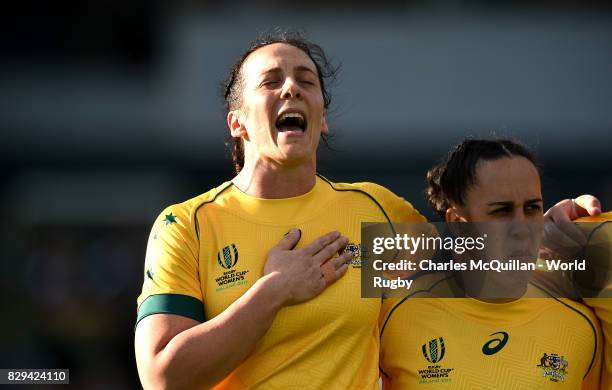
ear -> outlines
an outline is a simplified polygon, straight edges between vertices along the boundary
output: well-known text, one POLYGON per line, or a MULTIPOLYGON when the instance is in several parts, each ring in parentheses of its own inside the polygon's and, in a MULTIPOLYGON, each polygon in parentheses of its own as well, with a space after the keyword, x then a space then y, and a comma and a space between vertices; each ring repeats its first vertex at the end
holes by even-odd
POLYGON ((326 119, 326 112, 324 112, 324 113, 321 126, 321 134, 329 135, 329 130, 328 125, 326 119))
POLYGON ((464 217, 459 214, 458 210, 453 207, 448 207, 445 213, 445 219, 447 223, 447 227, 453 236, 461 236, 465 234, 464 229, 465 228, 461 228, 461 225, 454 222, 465 222, 467 221, 464 217))
POLYGON ((450 207, 446 210, 445 214, 445 218, 446 222, 467 222, 467 219, 460 214, 454 207, 450 207))
POLYGON ((243 124, 243 116, 240 110, 232 110, 227 115, 227 123, 230 131, 230 135, 234 138, 243 138, 247 133, 246 129, 243 124))

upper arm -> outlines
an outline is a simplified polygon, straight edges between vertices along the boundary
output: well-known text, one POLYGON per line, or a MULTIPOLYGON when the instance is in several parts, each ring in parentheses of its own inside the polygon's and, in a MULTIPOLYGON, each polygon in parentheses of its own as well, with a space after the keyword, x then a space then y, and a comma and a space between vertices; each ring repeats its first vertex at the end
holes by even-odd
POLYGON ((198 251, 199 247, 198 242, 188 209, 181 205, 169 207, 160 214, 153 225, 148 241, 143 278, 142 291, 137 301, 138 305, 135 334, 135 349, 138 368, 143 384, 151 379, 151 373, 159 372, 166 360, 158 358, 170 341, 180 333, 205 321, 202 290, 200 282, 198 251))
POLYGON ((145 388, 162 380, 162 376, 158 374, 164 371, 164 366, 171 360, 160 358, 164 349, 173 338, 182 332, 199 324, 199 322, 190 318, 172 314, 155 314, 142 319, 137 326, 135 333, 135 351, 137 367, 142 383, 145 388))
POLYGON ((151 359, 160 353, 170 341, 178 334, 199 324, 199 322, 189 318, 172 314, 156 314, 143 319, 136 328, 135 335, 135 348, 136 356, 138 361, 143 361, 151 359))
POLYGON ((204 302, 200 280, 199 251, 199 244, 188 210, 181 205, 169 207, 160 214, 156 220, 151 231, 147 247, 143 277, 144 279, 141 293, 137 300, 137 325, 142 320, 150 315, 159 313, 174 314, 192 319, 204 323, 204 302))

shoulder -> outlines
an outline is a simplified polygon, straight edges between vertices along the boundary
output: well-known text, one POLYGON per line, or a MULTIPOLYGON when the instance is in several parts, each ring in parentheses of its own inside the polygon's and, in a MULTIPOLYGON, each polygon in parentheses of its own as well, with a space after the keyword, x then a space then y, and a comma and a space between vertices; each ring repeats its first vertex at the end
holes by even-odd
POLYGON ((201 207, 209 203, 216 202, 217 198, 233 185, 231 181, 228 181, 204 193, 187 200, 181 203, 176 204, 168 207, 183 213, 193 214, 201 207))
POLYGON ((190 233, 197 236, 199 234, 197 226, 197 218, 196 214, 199 209, 206 204, 214 202, 218 197, 222 193, 231 186, 232 182, 225 182, 219 186, 199 195, 179 203, 173 204, 168 206, 159 214, 154 223, 153 231, 158 231, 163 228, 170 226, 174 227, 173 231, 180 232, 185 235, 190 233))
POLYGON ((585 305, 581 303, 565 298, 556 298, 556 300, 562 307, 571 312, 575 315, 582 320, 591 327, 596 328, 597 320, 595 316, 591 310, 585 305))
POLYGON ((369 182, 343 183, 339 183, 333 182, 319 175, 319 178, 326 182, 334 191, 343 192, 351 192, 360 194, 366 197, 371 201, 377 204, 387 215, 390 220, 399 222, 412 221, 418 222, 426 220, 413 206, 410 202, 397 195, 385 187, 375 183, 369 182))
POLYGON ((548 310, 554 310, 558 313, 558 318, 563 320, 563 323, 572 329, 577 334, 587 338, 583 340, 590 340, 589 343, 593 343, 595 352, 600 348, 600 342, 602 337, 600 324, 595 315, 586 305, 566 298, 552 298, 558 305, 550 305, 548 310))
POLYGON ((586 306, 580 303, 564 298, 560 298, 556 300, 575 315, 577 319, 577 324, 582 324, 571 327, 577 334, 586 337, 584 338, 574 337, 575 343, 578 343, 581 339, 585 341, 586 348, 592 348, 592 354, 585 378, 593 371, 592 375, 599 376, 599 368, 600 362, 598 362, 605 347, 602 345, 603 337, 600 324, 593 312, 586 306))
MULTIPOLYGON (((400 318, 399 323, 406 323, 404 316, 413 316, 415 303, 419 306, 424 305, 429 309, 437 307, 440 302, 440 297, 452 297, 453 293, 449 283, 451 276, 441 272, 422 272, 410 278, 413 282, 409 293, 402 297, 392 297, 383 299, 382 303, 381 314, 379 318, 379 322, 381 327, 381 336, 385 329, 390 324, 392 317, 395 321, 400 318)), ((420 306, 418 310, 423 309, 420 306)))
POLYGON ((398 196, 384 186, 371 182, 357 182, 353 183, 339 182, 334 182, 320 175, 317 176, 327 183, 336 191, 349 191, 360 192, 368 194, 375 197, 386 198, 392 198, 394 197, 399 198, 398 196))
POLYGON ((531 297, 536 299, 543 298, 553 303, 548 305, 548 309, 556 310, 565 313, 562 315, 569 315, 588 326, 595 328, 597 327, 597 321, 595 316, 591 309, 585 304, 569 298, 558 297, 564 295, 553 289, 549 289, 548 286, 544 285, 539 280, 535 283, 530 281, 528 288, 528 295, 531 297))

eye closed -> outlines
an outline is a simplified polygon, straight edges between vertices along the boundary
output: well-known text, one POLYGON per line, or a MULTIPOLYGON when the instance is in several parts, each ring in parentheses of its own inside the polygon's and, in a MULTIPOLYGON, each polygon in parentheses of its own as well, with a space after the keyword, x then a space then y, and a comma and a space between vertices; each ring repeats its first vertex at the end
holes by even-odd
POLYGON ((268 80, 263 82, 259 85, 262 87, 267 87, 280 85, 280 81, 276 80, 268 80))

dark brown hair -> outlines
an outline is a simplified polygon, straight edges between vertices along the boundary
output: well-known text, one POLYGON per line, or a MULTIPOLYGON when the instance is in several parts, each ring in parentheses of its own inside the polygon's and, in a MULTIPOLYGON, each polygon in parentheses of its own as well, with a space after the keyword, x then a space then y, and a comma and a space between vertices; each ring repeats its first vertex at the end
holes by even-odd
POLYGON ((489 161, 507 157, 519 156, 528 159, 539 170, 537 162, 534 155, 526 146, 519 142, 507 139, 466 139, 451 149, 446 158, 426 172, 428 185, 426 192, 426 198, 431 208, 443 218, 448 208, 452 205, 465 206, 465 200, 468 190, 476 182, 476 166, 480 160, 489 161))

